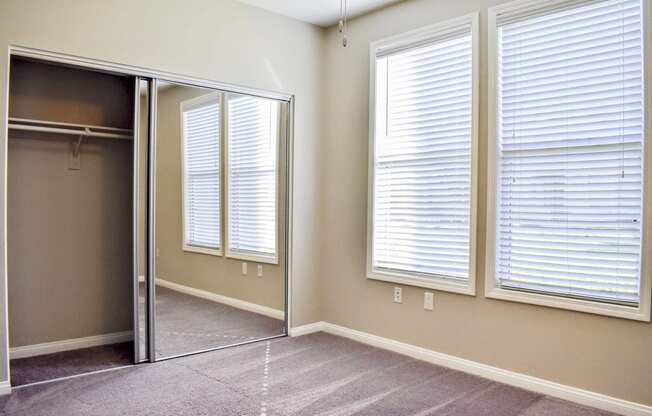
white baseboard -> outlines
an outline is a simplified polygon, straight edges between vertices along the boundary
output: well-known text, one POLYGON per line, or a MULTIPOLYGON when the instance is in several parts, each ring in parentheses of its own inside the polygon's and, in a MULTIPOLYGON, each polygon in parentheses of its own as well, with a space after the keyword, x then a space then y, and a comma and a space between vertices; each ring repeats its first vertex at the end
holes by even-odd
POLYGON ((308 324, 296 327, 290 328, 289 333, 290 336, 295 337, 309 334, 324 331, 325 333, 325 322, 316 322, 314 323, 308 324))
POLYGON ((11 394, 12 389, 11 386, 10 381, 4 381, 0 382, 0 396, 5 395, 11 394))
MULTIPOLYGON (((50 342, 10 348, 10 359, 23 358, 53 353, 92 347, 130 341, 133 340, 133 331, 125 331, 123 332, 111 333, 81 338, 50 342)), ((2 390, 2 386, 0 382, 0 393, 2 390)))
POLYGON ((197 297, 231 306, 240 309, 270 317, 275 319, 282 320, 286 319, 284 311, 253 303, 244 301, 237 299, 194 288, 158 278, 156 280, 156 285, 186 294, 197 297))
POLYGON ((652 416, 652 407, 645 405, 620 399, 578 388, 499 368, 420 347, 329 323, 324 321, 292 328, 289 335, 298 336, 321 331, 354 340, 365 344, 395 352, 434 364, 468 373, 509 385, 603 410, 628 416, 652 416))

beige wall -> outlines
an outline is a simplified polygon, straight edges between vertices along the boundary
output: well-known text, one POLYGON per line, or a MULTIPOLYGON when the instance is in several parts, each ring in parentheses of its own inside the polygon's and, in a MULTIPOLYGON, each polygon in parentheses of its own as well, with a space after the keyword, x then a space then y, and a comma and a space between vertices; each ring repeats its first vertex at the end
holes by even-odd
MULTIPOLYGON (((6 130, 6 105, 7 49, 10 44, 32 47, 188 75, 257 88, 295 94, 296 102, 294 151, 298 156, 294 168, 294 224, 292 264, 295 278, 292 287, 293 325, 300 325, 318 320, 317 254, 318 228, 316 213, 319 207, 318 178, 320 159, 318 135, 322 118, 320 104, 323 30, 230 0, 111 0, 2 0, 0 4, 0 52, 0 102, 0 133, 6 130)), ((0 380, 7 380, 5 319, 0 319, 0 380)), ((5 248, 0 242, 0 311, 5 310, 6 301, 5 248)), ((0 160, 4 160, 6 136, 2 135, 0 150, 0 160)), ((5 201, 0 196, 0 218, 4 216, 5 201)), ((0 184, 6 179, 0 176, 0 184)))
POLYGON ((67 166, 70 155, 70 142, 57 137, 36 140, 32 134, 9 140, 8 204, 8 253, 10 346, 15 347, 130 330, 133 326, 132 317, 131 208, 131 143, 108 143, 97 140, 82 144, 82 171, 68 171, 67 166))
POLYGON ((349 48, 341 48, 336 29, 330 29, 327 36, 325 78, 326 107, 323 118, 331 121, 325 125, 323 140, 324 146, 321 190, 323 203, 320 275, 324 293, 322 318, 326 321, 487 364, 652 406, 652 328, 651 324, 508 302, 485 299, 483 280, 486 218, 487 120, 487 56, 486 51, 487 7, 501 2, 486 0, 414 0, 401 3, 349 22, 349 48), (441 292, 435 292, 435 308, 432 312, 423 310, 423 289, 404 287, 403 304, 392 304, 392 284, 366 280, 365 273, 369 66, 369 42, 475 11, 481 12, 480 145, 478 228, 478 297, 472 297, 441 292))
MULTIPOLYGON (((132 141, 85 139, 81 146, 81 170, 68 170, 68 164, 74 137, 11 130, 8 146, 8 274, 10 345, 14 347, 132 330, 132 251, 131 247, 132 155, 132 141)), ((10 112, 11 117, 58 120, 69 122, 130 128, 131 118, 132 84, 127 78, 17 60, 12 66, 10 112)))
MULTIPOLYGON (((0 51, 12 43, 181 73, 260 88, 296 93, 294 199, 293 302, 294 326, 324 320, 491 365, 649 405, 652 404, 652 350, 652 328, 650 324, 483 298, 485 214, 486 130, 486 8, 502 0, 410 0, 350 22, 349 47, 342 49, 333 28, 324 39, 319 29, 227 0, 156 1, 6 0, 0 3, 0 51), (477 10, 481 11, 480 149, 478 297, 436 292, 434 312, 422 310, 422 289, 405 287, 404 304, 391 304, 391 285, 365 280, 365 254, 368 117, 368 42, 477 10)), ((0 131, 5 131, 6 102, 0 100, 0 131)), ((6 54, 0 54, 0 67, 6 80, 6 54)), ((0 274, 0 305, 4 305, 4 278, 0 274)), ((0 379, 6 379, 6 368, 0 364, 0 379)), ((6 97, 5 83, 0 86, 0 97, 6 97)), ((4 270, 5 258, 0 254, 0 270, 4 270)), ((4 146, 0 146, 0 160, 4 159, 4 146)), ((0 345, 0 360, 5 346, 0 345)))
MULTIPOLYGON (((285 276, 283 262, 285 257, 284 232, 285 193, 283 185, 279 187, 279 215, 278 219, 279 251, 279 265, 263 264, 263 277, 257 277, 256 263, 248 262, 248 272, 245 277, 241 271, 241 261, 220 256, 190 252, 182 250, 183 233, 182 216, 182 187, 180 102, 206 94, 211 94, 212 90, 181 86, 172 86, 159 89, 157 104, 157 188, 156 237, 159 254, 157 261, 157 278, 268 307, 281 311, 285 310, 285 276)), ((279 182, 284 184, 285 176, 280 174, 279 182)), ((279 140, 279 146, 283 148, 286 142, 279 140)), ((223 235, 226 225, 223 217, 222 225, 223 235)), ((222 194, 222 206, 225 199, 222 194)), ((281 172, 284 162, 279 167, 281 172)))

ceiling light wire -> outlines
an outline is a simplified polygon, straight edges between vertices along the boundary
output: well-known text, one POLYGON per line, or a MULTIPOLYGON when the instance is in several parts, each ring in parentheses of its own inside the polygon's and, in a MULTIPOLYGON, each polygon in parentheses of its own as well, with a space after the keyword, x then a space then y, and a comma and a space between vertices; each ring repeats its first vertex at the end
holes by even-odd
POLYGON ((348 41, 347 37, 348 21, 348 0, 340 0, 340 18, 338 24, 338 29, 340 34, 342 34, 342 46, 347 48, 348 41))

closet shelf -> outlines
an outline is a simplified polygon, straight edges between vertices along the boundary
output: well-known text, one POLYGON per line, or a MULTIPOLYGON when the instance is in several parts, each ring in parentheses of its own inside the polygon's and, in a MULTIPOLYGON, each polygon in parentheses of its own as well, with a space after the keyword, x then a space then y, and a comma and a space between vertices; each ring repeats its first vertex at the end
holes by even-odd
POLYGON ((28 131, 45 132, 61 134, 65 134, 88 137, 129 140, 133 139, 133 131, 128 129, 80 124, 66 123, 20 118, 9 118, 9 129, 16 130, 28 131))

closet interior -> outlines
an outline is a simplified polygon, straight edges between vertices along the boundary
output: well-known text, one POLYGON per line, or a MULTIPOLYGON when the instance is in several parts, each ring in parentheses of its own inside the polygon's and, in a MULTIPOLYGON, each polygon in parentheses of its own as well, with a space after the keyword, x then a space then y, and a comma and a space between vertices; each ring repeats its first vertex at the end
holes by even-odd
POLYGON ((133 342, 134 338, 134 214, 134 115, 135 78, 13 56, 10 69, 7 202, 9 331, 11 384, 15 386, 132 364, 134 360, 133 342))

